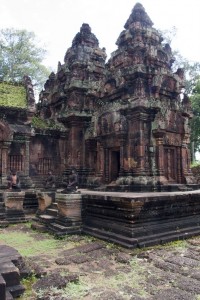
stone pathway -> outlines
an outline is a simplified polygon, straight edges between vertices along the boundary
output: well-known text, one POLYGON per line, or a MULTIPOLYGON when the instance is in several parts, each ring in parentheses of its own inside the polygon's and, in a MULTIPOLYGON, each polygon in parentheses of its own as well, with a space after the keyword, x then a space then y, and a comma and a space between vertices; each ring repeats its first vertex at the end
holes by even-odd
MULTIPOLYGON (((44 256, 37 252, 34 256, 26 257, 18 267, 22 276, 34 274, 35 279, 31 286, 32 291, 21 296, 18 300, 101 300, 158 300, 162 299, 167 300, 200 300, 200 237, 193 238, 182 242, 176 242, 172 244, 144 249, 126 249, 100 240, 85 236, 73 235, 67 238, 65 246, 63 248, 63 241, 59 244, 54 254, 47 252, 44 256)), ((34 235, 35 240, 44 239, 48 239, 48 236, 41 233, 34 232, 26 227, 26 234, 34 235)), ((15 230, 22 230, 25 225, 21 224, 19 228, 15 226, 15 230)), ((7 228, 3 231, 12 230, 11 228, 7 228)))
POLYGON ((136 251, 115 247, 110 247, 105 243, 100 241, 87 243, 72 249, 62 251, 54 258, 47 258, 41 262, 38 257, 32 258, 33 265, 29 259, 29 266, 34 265, 37 270, 37 265, 46 265, 46 277, 40 278, 33 287, 34 291, 44 290, 43 298, 32 298, 45 300, 56 299, 81 299, 90 300, 95 299, 112 300, 140 300, 144 299, 149 300, 158 300, 162 299, 169 300, 200 300, 200 238, 188 240, 187 246, 180 248, 161 247, 144 251, 136 251), (60 289, 64 287, 68 287, 69 282, 82 286, 83 290, 80 295, 67 293, 63 293, 60 289), (54 296, 50 290, 53 287, 59 287, 54 296), (52 286, 52 277, 54 283, 52 286), (61 273, 63 274, 61 279, 61 273))

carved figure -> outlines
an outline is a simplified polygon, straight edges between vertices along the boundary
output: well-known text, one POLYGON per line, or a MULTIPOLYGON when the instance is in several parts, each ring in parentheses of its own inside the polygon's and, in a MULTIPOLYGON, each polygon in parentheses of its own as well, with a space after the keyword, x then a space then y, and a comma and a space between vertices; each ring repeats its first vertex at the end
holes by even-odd
POLYGON ((53 175, 51 169, 48 173, 48 176, 45 182, 45 187, 46 189, 51 188, 55 188, 55 176, 53 175))
POLYGON ((63 179, 62 185, 66 188, 60 192, 66 194, 70 193, 74 193, 77 192, 78 184, 78 175, 75 168, 74 167, 71 171, 69 176, 67 180, 65 179, 63 179))
POLYGON ((20 190, 20 181, 18 176, 16 170, 12 170, 10 174, 10 176, 9 174, 7 178, 8 184, 8 189, 10 190, 14 189, 15 190, 20 190))

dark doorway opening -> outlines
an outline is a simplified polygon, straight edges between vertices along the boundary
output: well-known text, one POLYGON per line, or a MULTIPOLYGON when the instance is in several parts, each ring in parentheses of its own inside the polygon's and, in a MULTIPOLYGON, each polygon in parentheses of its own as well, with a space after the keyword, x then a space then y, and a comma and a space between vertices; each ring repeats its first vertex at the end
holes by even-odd
POLYGON ((120 152, 119 150, 115 151, 112 150, 111 152, 111 156, 110 173, 110 181, 114 181, 119 177, 120 165, 120 152))

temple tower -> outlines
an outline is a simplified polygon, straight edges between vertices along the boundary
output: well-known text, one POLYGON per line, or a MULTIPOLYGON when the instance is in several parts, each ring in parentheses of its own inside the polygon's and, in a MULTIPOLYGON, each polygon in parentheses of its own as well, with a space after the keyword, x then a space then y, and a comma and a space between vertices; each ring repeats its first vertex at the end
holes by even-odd
POLYGON ((106 56, 105 49, 99 48, 99 42, 95 35, 92 33, 89 25, 84 23, 72 41, 72 45, 67 51, 64 58, 64 64, 59 63, 57 73, 52 73, 45 85, 45 87, 40 96, 40 113, 49 118, 53 119, 57 122, 61 122, 67 131, 67 136, 65 149, 65 153, 62 154, 66 172, 69 168, 74 167, 79 171, 79 178, 82 182, 86 180, 86 177, 89 173, 94 174, 95 166, 96 162, 94 160, 92 166, 87 162, 91 160, 91 154, 88 158, 88 147, 92 153, 92 159, 95 160, 95 156, 92 143, 88 140, 85 144, 85 137, 88 128, 91 124, 92 115, 101 96, 105 79, 105 62, 106 56))
POLYGON ((107 75, 104 87, 104 93, 99 108, 94 113, 93 119, 95 124, 94 139, 97 144, 97 178, 101 182, 115 188, 120 187, 135 189, 159 189, 159 187, 193 182, 190 170, 190 156, 188 147, 189 141, 189 133, 188 120, 193 116, 188 98, 182 91, 184 84, 184 72, 179 68, 174 74, 171 68, 174 61, 170 46, 162 43, 163 39, 158 31, 154 28, 152 22, 141 4, 137 3, 134 7, 116 43, 118 48, 111 56, 106 66, 107 70, 107 75))

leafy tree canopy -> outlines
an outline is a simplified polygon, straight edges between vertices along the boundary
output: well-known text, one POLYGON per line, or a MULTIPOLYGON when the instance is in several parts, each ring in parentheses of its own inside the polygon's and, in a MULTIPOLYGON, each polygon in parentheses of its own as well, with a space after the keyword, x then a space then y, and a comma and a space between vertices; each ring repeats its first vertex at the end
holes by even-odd
MULTIPOLYGON (((194 116, 190 123, 191 127, 191 146, 192 156, 194 159, 194 153, 200 152, 200 62, 194 62, 190 61, 182 56, 179 51, 171 49, 175 59, 175 61, 172 67, 173 71, 176 71, 178 67, 184 68, 185 72, 186 79, 185 84, 185 91, 190 97, 191 102, 194 116)), ((175 27, 170 28, 172 29, 160 31, 160 33, 164 39, 163 43, 171 44, 172 41, 176 35, 177 31, 175 27)))
POLYGON ((196 151, 200 151, 200 76, 199 79, 196 84, 195 88, 193 90, 192 96, 190 97, 192 105, 194 116, 192 120, 191 121, 191 140, 194 144, 194 150, 196 151))
POLYGON ((5 29, 1 29, 0 32, 0 80, 5 81, 17 82, 22 81, 24 75, 30 76, 34 85, 35 85, 38 90, 42 89, 44 83, 50 72, 50 70, 42 64, 42 62, 46 54, 46 50, 38 46, 38 42, 36 41, 36 37, 33 32, 29 32, 25 30, 19 30, 12 28, 5 29))
MULTIPOLYGON (((200 62, 192 61, 189 60, 181 55, 181 53, 177 50, 173 50, 172 48, 173 57, 174 55, 175 60, 173 64, 172 69, 174 72, 179 68, 183 68, 185 72, 186 81, 185 82, 185 90, 188 95, 191 95, 196 84, 199 78, 200 72, 200 62)), ((169 29, 165 30, 159 30, 160 33, 163 38, 163 43, 168 43, 170 46, 177 33, 177 28, 173 26, 169 29)))

